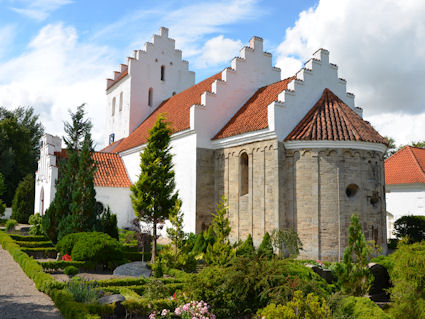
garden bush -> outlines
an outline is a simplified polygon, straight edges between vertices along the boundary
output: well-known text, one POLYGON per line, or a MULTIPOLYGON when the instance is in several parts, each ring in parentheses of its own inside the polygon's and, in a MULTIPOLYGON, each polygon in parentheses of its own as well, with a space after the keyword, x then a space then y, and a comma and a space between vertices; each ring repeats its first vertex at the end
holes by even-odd
POLYGON ((101 215, 100 218, 100 223, 101 231, 116 239, 117 240, 119 240, 119 236, 117 224, 117 216, 111 212, 110 208, 108 205, 106 209, 101 215))
POLYGON ((38 248, 53 247, 53 245, 51 241, 14 241, 22 248, 26 247, 27 248, 38 248))
POLYGON ((329 319, 331 314, 329 307, 324 299, 319 297, 312 293, 310 293, 305 297, 302 291, 297 290, 294 294, 294 297, 291 301, 284 305, 275 305, 273 302, 256 313, 263 319, 274 319, 278 318, 283 319, 295 319, 299 318, 320 319, 329 319))
POLYGON ((40 214, 38 213, 35 214, 30 216, 29 219, 29 224, 31 224, 31 226, 29 232, 32 235, 43 235, 42 227, 41 222, 42 224, 42 218, 40 214))
POLYGON ((84 232, 82 233, 77 233, 66 235, 57 243, 56 248, 63 255, 67 254, 71 255, 72 260, 94 262, 100 264, 114 266, 123 262, 123 257, 122 248, 119 242, 108 235, 104 233, 96 232, 84 232))
POLYGON ((280 260, 276 258, 269 260, 252 257, 235 257, 228 267, 216 266, 210 266, 205 268, 198 274, 187 280, 184 290, 188 297, 194 300, 203 300, 210 304, 214 313, 220 318, 230 318, 250 314, 255 314, 257 310, 272 302, 278 304, 284 304, 292 299, 294 290, 301 290, 306 294, 312 292, 321 297, 325 297, 330 293, 330 289, 324 280, 308 268, 290 260, 280 260))
POLYGON ((266 232, 260 245, 257 252, 258 256, 266 258, 271 258, 273 255, 273 247, 272 243, 271 238, 268 232, 266 232))
POLYGON ((9 235, 13 240, 18 241, 29 241, 33 242, 42 241, 47 241, 48 239, 46 236, 42 235, 41 236, 37 235, 38 236, 32 235, 25 235, 13 234, 9 234, 9 235))
POLYGON ((337 305, 336 309, 333 314, 332 319, 368 319, 372 318, 377 319, 391 319, 391 317, 387 314, 373 302, 369 298, 363 297, 358 297, 351 296, 341 299, 341 302, 337 305))
POLYGON ((34 178, 33 174, 28 174, 19 184, 16 190, 12 203, 12 213, 11 218, 16 219, 19 223, 23 223, 27 224, 29 217, 33 214, 34 208, 35 185, 34 178))
POLYGON ((64 290, 71 294, 75 301, 84 303, 97 301, 96 300, 99 295, 99 293, 96 289, 96 284, 82 279, 78 277, 74 277, 65 284, 64 290))
POLYGON ((6 221, 5 228, 7 232, 13 231, 17 225, 17 221, 13 219, 10 219, 6 221))
POLYGON ((411 245, 401 242, 398 249, 393 253, 394 266, 390 275, 394 287, 391 290, 391 299, 393 303, 391 311, 395 318, 416 319, 425 319, 425 242, 411 244, 411 245))
POLYGON ((425 216, 416 216, 410 215, 408 216, 404 216, 396 220, 394 224, 394 232, 397 238, 400 239, 405 237, 409 237, 409 243, 413 243, 418 242, 425 240, 425 216))
POLYGON ((68 266, 64 269, 64 273, 69 276, 73 276, 79 273, 79 269, 74 266, 68 266))
POLYGON ((236 256, 248 256, 246 257, 252 256, 255 254, 255 250, 251 234, 249 234, 247 238, 236 250, 236 256))
POLYGON ((6 209, 6 205, 0 198, 0 218, 5 216, 4 215, 6 209))

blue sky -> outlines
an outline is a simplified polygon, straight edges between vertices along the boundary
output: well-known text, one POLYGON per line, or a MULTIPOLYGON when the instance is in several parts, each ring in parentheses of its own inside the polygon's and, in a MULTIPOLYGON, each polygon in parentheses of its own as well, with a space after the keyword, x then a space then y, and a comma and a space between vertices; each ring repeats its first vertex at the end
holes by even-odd
POLYGON ((0 0, 0 105, 13 108, 19 105, 33 105, 48 131, 62 136, 63 121, 68 119, 68 110, 87 102, 87 110, 94 124, 93 137, 101 147, 104 139, 105 82, 133 50, 141 48, 162 25, 168 27, 170 37, 176 39, 176 47, 183 51, 183 57, 190 62, 190 69, 196 72, 197 82, 225 67, 253 35, 263 37, 265 49, 273 54, 274 63, 282 69, 282 76, 291 75, 321 46, 331 51, 331 61, 339 65, 340 76, 348 80, 348 90, 356 94, 356 105, 364 107, 366 117, 382 134, 395 137, 398 144, 425 138, 424 74, 425 42, 425 4, 412 0, 385 0, 374 2, 366 0, 329 0, 265 1, 256 0, 198 1, 133 1, 21 0, 0 0))

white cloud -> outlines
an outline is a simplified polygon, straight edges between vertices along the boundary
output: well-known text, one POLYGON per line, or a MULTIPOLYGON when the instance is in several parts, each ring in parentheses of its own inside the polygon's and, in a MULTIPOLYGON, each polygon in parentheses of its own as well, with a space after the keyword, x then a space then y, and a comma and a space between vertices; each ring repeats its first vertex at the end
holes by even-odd
POLYGON ((65 5, 72 3, 74 1, 68 0, 20 0, 19 3, 23 3, 21 7, 12 7, 11 9, 16 12, 23 15, 35 20, 42 21, 46 19, 52 12, 65 5))
POLYGON ((421 114, 424 110, 425 81, 423 80, 425 71, 425 18, 425 1, 403 0, 372 1, 366 0, 321 0, 317 6, 301 13, 294 27, 286 29, 286 39, 278 47, 277 65, 282 68, 285 75, 292 74, 294 69, 293 58, 298 57, 304 61, 310 57, 313 52, 322 47, 330 49, 331 61, 339 65, 340 76, 347 79, 349 90, 356 94, 356 104, 364 107, 365 117, 383 131, 387 131, 399 141, 406 138, 417 139, 423 138, 423 130, 414 130, 409 122, 412 114, 421 114), (378 121, 382 113, 387 117, 397 119, 400 130, 390 130, 391 121, 378 121), (402 117, 396 114, 407 114, 402 117))
POLYGON ((239 40, 234 40, 226 38, 222 35, 212 38, 205 43, 201 50, 201 54, 196 60, 195 65, 200 68, 205 68, 210 66, 219 64, 227 62, 233 57, 237 55, 239 51, 242 47, 242 42, 239 40))
POLYGON ((0 28, 0 58, 2 58, 3 54, 9 49, 11 44, 13 41, 15 34, 15 26, 13 25, 6 25, 1 27, 0 28))
POLYGON ((94 125, 93 132, 93 138, 100 146, 104 143, 105 103, 105 79, 110 73, 113 68, 109 54, 110 50, 106 48, 79 42, 76 30, 72 27, 66 27, 61 24, 45 26, 31 42, 25 52, 21 55, 0 65, 0 104, 9 108, 14 108, 18 106, 33 106, 37 112, 47 132, 63 136, 63 120, 69 120, 68 109, 75 111, 77 105, 87 103, 86 110, 94 125))

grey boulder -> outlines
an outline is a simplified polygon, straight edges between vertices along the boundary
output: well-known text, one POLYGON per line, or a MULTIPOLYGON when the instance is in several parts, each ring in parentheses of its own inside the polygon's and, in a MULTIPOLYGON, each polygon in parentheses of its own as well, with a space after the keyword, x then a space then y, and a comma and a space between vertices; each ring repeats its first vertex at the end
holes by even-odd
POLYGON ((142 276, 147 278, 151 276, 152 272, 147 266, 146 262, 137 261, 118 266, 113 272, 113 275, 120 276, 141 277, 143 277, 142 276))

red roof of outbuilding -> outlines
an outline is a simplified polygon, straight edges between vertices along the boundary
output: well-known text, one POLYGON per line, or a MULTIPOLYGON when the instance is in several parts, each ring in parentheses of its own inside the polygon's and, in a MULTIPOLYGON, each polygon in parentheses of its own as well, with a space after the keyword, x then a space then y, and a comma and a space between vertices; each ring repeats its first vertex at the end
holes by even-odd
POLYGON ((385 160, 385 182, 387 185, 402 184, 406 184, 425 183, 425 149, 410 146, 406 146, 385 160))
POLYGON ((231 119, 216 135, 213 139, 217 139, 224 138, 249 132, 264 129, 268 127, 267 106, 273 102, 278 100, 278 94, 287 89, 287 85, 296 77, 294 76, 258 89, 254 94, 238 111, 231 119))
POLYGON ((369 123, 365 121, 330 90, 326 88, 318 101, 286 138, 285 141, 306 140, 356 141, 379 143, 388 145, 388 141, 379 134, 369 123))
POLYGON ((153 126, 157 118, 161 113, 165 113, 166 120, 170 123, 171 128, 174 133, 190 128, 190 108, 192 105, 201 103, 201 95, 206 91, 211 91, 211 86, 214 81, 223 79, 220 72, 201 82, 164 101, 150 114, 148 118, 144 121, 126 138, 112 151, 117 152, 121 152, 141 145, 147 142, 149 131, 153 126))

